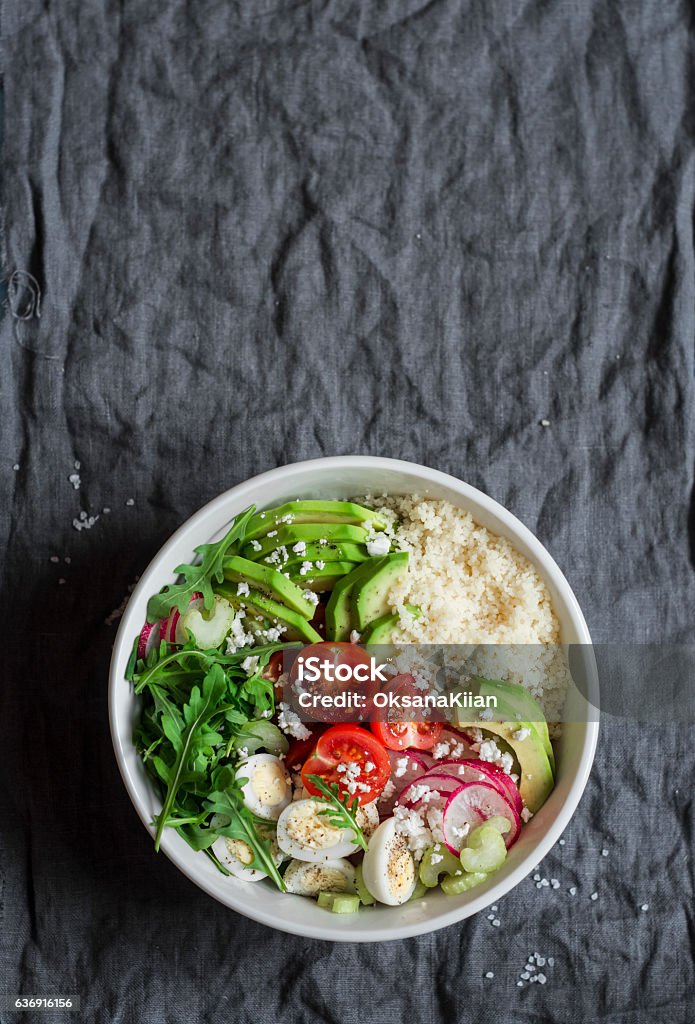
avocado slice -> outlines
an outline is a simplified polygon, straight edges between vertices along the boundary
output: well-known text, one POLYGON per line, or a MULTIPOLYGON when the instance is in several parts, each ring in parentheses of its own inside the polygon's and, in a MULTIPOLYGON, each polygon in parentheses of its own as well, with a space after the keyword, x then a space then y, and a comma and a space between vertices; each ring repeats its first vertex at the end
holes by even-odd
MULTIPOLYGON (((362 634, 360 642, 363 644, 391 644, 393 634, 400 624, 400 616, 396 613, 389 612, 370 623, 362 634)), ((406 609, 416 618, 420 616, 421 612, 420 607, 413 605, 406 605, 406 609)))
POLYGON ((326 606, 325 615, 327 637, 332 640, 341 641, 348 640, 353 627, 350 599, 353 587, 357 583, 371 575, 384 558, 382 556, 370 558, 352 571, 349 575, 342 578, 334 585, 332 593, 326 606))
POLYGON ((224 560, 223 569, 225 579, 236 582, 247 583, 249 587, 262 593, 298 613, 308 620, 314 616, 315 606, 304 597, 301 589, 279 571, 238 556, 234 556, 224 560))
POLYGON ((351 502, 332 500, 300 500, 286 503, 278 507, 256 514, 250 519, 245 532, 245 540, 256 539, 264 536, 277 525, 311 523, 337 523, 347 525, 359 525, 369 521, 374 529, 383 530, 387 524, 383 517, 376 512, 351 502))
POLYGON ((298 613, 254 590, 242 597, 238 596, 234 590, 222 584, 215 587, 215 591, 238 607, 247 608, 258 613, 262 617, 269 619, 274 623, 285 627, 287 640, 304 640, 309 643, 321 642, 322 638, 306 619, 298 613))
POLYGON ((554 786, 553 771, 539 734, 532 727, 532 723, 522 722, 479 721, 458 722, 458 728, 478 728, 501 738, 511 749, 520 766, 519 792, 528 809, 535 814, 546 801, 554 786), (516 739, 514 734, 527 729, 529 735, 522 739, 516 739))
POLYGON ((259 561, 270 552, 284 545, 290 554, 291 546, 299 542, 310 543, 324 539, 331 543, 337 544, 347 542, 358 544, 365 544, 368 532, 362 527, 353 525, 310 523, 291 526, 284 526, 273 532, 273 537, 266 536, 251 543, 245 543, 241 551, 242 556, 254 561, 259 561))
POLYGON ((391 590, 396 582, 407 571, 408 557, 407 552, 396 552, 383 556, 380 563, 371 574, 362 579, 353 587, 351 595, 352 614, 356 628, 361 632, 373 621, 385 615, 391 608, 388 598, 391 590))
POLYGON ((480 696, 493 696, 497 698, 496 718, 503 721, 524 720, 527 727, 532 727, 538 733, 553 770, 555 766, 554 753, 549 734, 547 723, 541 706, 523 686, 499 680, 489 680, 478 678, 480 696))
MULTIPOLYGON (((282 564, 282 571, 292 572, 305 561, 346 562, 360 563, 365 561, 370 557, 364 545, 348 542, 332 544, 321 544, 317 542, 306 544, 304 552, 300 555, 290 549, 288 553, 290 557, 288 561, 282 564)), ((267 561, 267 555, 263 562, 267 561)))
POLYGON ((297 571, 290 573, 290 580, 297 585, 316 592, 322 592, 333 589, 337 582, 351 573, 356 567, 355 563, 349 562, 327 562, 322 569, 314 566, 303 576, 297 571))

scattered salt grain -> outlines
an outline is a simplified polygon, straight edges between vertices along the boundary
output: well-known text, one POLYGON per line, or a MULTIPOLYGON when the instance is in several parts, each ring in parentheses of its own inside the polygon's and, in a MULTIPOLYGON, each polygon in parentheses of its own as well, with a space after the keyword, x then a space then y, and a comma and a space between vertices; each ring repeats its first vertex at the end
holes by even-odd
POLYGON ((14 464, 12 467, 13 471, 18 472, 20 468, 19 464, 14 464))
POLYGON ((489 971, 485 973, 485 978, 490 979, 494 978, 494 973, 491 971, 489 971))
POLYGON ((560 839, 559 841, 559 845, 564 846, 566 842, 565 839, 560 839))
POLYGON ((544 427, 549 427, 551 422, 547 419, 543 419, 540 421, 540 425, 544 427))
POLYGON ((643 912, 647 912, 649 909, 649 905, 645 903, 641 905, 640 910, 643 912))
POLYGON ((558 889, 560 888, 560 884, 559 880, 555 878, 551 878, 550 883, 552 888, 554 889, 558 889))
POLYGON ((58 579, 58 583, 59 585, 63 585, 66 583, 66 579, 61 577, 61 578, 58 579))
POLYGON ((55 555, 54 555, 50 557, 50 558, 51 563, 58 564, 60 560, 59 556, 55 555))
POLYGON ((595 892, 591 894, 590 898, 593 902, 594 901, 598 900, 598 892, 595 892))
POLYGON ((570 889, 568 891, 571 896, 575 896, 577 891, 576 887, 570 887, 570 889))
POLYGON ((105 514, 110 514, 111 512, 111 508, 109 507, 105 507, 102 509, 102 513, 105 514))
POLYGON ((609 856, 609 852, 607 848, 606 850, 605 848, 601 850, 601 854, 603 857, 607 857, 609 856))
POLYGON ((68 480, 71 484, 75 490, 79 490, 81 485, 81 479, 79 473, 73 473, 68 476, 68 480))
POLYGON ((493 927, 499 927, 501 923, 499 919, 495 918, 496 919, 493 919, 491 923, 493 927))
POLYGON ((130 498, 126 500, 125 504, 128 508, 134 506, 135 502, 133 498, 130 498))
POLYGON ((81 511, 79 517, 72 520, 72 525, 78 532, 84 529, 91 529, 99 519, 99 515, 93 516, 88 516, 87 512, 81 511))

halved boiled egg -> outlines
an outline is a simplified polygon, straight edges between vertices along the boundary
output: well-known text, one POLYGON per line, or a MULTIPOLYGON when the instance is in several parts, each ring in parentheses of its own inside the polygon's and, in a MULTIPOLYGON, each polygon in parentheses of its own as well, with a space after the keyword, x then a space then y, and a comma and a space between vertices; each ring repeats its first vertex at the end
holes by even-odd
POLYGON ((284 881, 288 892, 306 896, 315 896, 324 891, 355 893, 355 869, 349 861, 341 859, 332 859, 320 864, 316 863, 309 863, 299 860, 292 860, 284 875, 284 881))
POLYGON ((291 803, 281 812, 277 824, 277 841, 280 849, 298 860, 306 862, 319 863, 347 856, 357 850, 358 846, 354 841, 354 832, 350 829, 343 829, 332 824, 324 812, 329 809, 326 803, 312 799, 302 799, 291 803))
MULTIPOLYGON (((213 844, 211 849, 221 863, 233 876, 246 881, 258 881, 267 877, 267 873, 260 869, 251 867, 253 860, 253 852, 250 846, 242 839, 219 837, 213 844)), ((276 865, 280 866, 287 857, 279 848, 276 841, 274 827, 270 825, 266 826, 256 825, 256 830, 260 838, 269 840, 271 844, 271 854, 276 865)), ((214 815, 211 824, 215 826, 224 826, 229 824, 229 819, 221 815, 214 815)))
POLYGON ((374 898, 382 903, 393 906, 401 905, 409 899, 416 887, 417 879, 415 863, 404 836, 397 831, 395 818, 388 818, 379 826, 371 837, 362 862, 362 874, 365 885, 374 898))
POLYGON ((241 764, 236 773, 236 780, 247 779, 242 788, 245 805, 258 816, 268 820, 277 820, 283 810, 291 802, 292 794, 290 778, 283 761, 272 754, 262 753, 251 756, 241 764))

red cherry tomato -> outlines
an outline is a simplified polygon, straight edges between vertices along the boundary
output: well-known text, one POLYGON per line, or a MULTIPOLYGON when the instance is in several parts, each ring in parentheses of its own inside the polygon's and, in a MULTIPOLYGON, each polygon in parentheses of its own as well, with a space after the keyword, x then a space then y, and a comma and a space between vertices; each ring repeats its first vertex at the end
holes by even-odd
POLYGON ((360 804, 370 803, 383 791, 391 771, 390 760, 386 751, 373 735, 365 729, 353 724, 344 724, 331 727, 320 736, 313 753, 305 763, 302 772, 302 782, 311 795, 321 795, 308 778, 312 774, 321 776, 327 783, 337 783, 341 791, 357 798, 360 804))
POLYGON ((307 646, 302 649, 290 672, 289 681, 293 704, 297 704, 300 693, 308 694, 317 701, 300 705, 303 715, 321 722, 345 722, 358 721, 366 716, 368 708, 378 685, 371 679, 371 657, 358 645, 342 642, 324 641, 307 646), (324 706, 319 701, 322 696, 332 700, 343 694, 363 698, 364 706, 348 703, 346 707, 334 706, 330 701, 324 706), (361 671, 366 681, 356 680, 353 673, 361 671), (318 678, 314 679, 309 676, 318 671, 318 678), (344 674, 346 678, 336 678, 336 673, 344 674), (300 666, 304 674, 300 680, 300 666))
MULTIPOLYGON (((379 740, 389 749, 398 750, 409 748, 430 749, 436 744, 443 730, 443 723, 439 721, 420 720, 416 721, 407 720, 409 708, 387 707, 375 709, 371 716, 370 727, 379 740)), ((412 698, 422 693, 415 684, 415 678, 410 674, 400 674, 392 678, 383 691, 398 698, 405 696, 412 698)))

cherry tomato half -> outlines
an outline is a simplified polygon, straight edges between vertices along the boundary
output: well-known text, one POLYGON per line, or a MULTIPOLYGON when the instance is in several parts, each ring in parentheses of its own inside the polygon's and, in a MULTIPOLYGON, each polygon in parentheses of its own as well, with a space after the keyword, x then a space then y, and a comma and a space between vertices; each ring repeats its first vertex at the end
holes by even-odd
MULTIPOLYGON (((409 748, 432 749, 442 733, 443 725, 442 721, 421 720, 415 721, 407 720, 409 708, 387 707, 376 709, 371 716, 370 727, 379 740, 389 749, 398 750, 409 748)), ((393 677, 382 692, 400 699, 405 696, 415 698, 420 692, 412 675, 404 673, 393 677)), ((437 711, 429 717, 438 717, 437 711)))
POLYGON ((299 705, 304 715, 317 721, 330 723, 358 721, 367 715, 369 704, 376 689, 376 684, 371 677, 371 659, 364 649, 355 644, 323 640, 302 649, 290 672, 289 680, 293 703, 297 704, 300 693, 310 694, 311 703, 299 705), (345 706, 336 705, 334 701, 339 697, 345 699, 345 706), (349 694, 360 700, 359 704, 347 700, 349 694), (356 670, 365 677, 365 682, 355 678, 356 670), (319 702, 322 697, 328 698, 325 706, 319 702))
POLYGON ((387 752, 374 735, 359 726, 351 724, 334 725, 320 736, 313 753, 305 763, 301 773, 304 786, 312 796, 320 793, 307 778, 312 774, 319 775, 328 783, 337 783, 341 791, 357 798, 360 804, 370 803, 382 792, 391 773, 391 765, 387 752))

